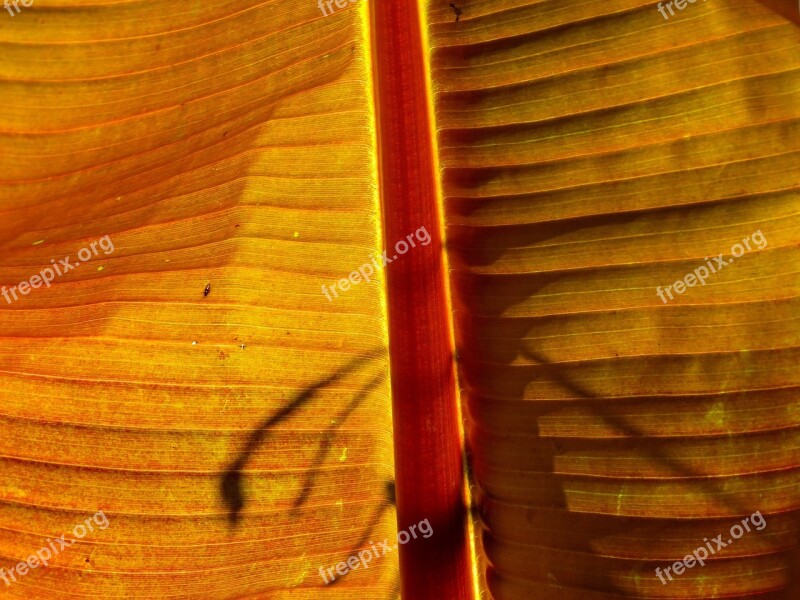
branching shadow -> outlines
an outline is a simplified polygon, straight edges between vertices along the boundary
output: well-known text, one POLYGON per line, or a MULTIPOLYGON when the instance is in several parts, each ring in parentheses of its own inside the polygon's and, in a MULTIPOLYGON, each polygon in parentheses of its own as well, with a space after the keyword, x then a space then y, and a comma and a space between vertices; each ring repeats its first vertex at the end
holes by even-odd
POLYGON ((299 510, 307 500, 313 488, 320 465, 324 462, 330 451, 335 432, 349 416, 366 398, 371 391, 385 378, 385 374, 378 374, 368 382, 342 411, 335 417, 335 422, 328 427, 324 433, 312 465, 306 471, 304 481, 301 492, 295 501, 292 510, 292 516, 296 516, 299 510))
MULTIPOLYGON (((704 494, 717 498, 725 498, 727 494, 722 483, 710 478, 704 473, 699 472, 683 461, 670 456, 656 447, 650 446, 640 448, 652 458, 680 477, 692 479, 704 494)), ((568 390, 584 399, 600 398, 600 396, 570 380, 556 364, 547 361, 545 357, 530 350, 522 349, 520 354, 540 365, 547 367, 548 371, 548 376, 568 390)), ((585 405, 600 419, 632 438, 646 439, 649 435, 623 417, 605 412, 601 412, 599 403, 593 402, 585 405)), ((753 512, 753 502, 747 503, 727 499, 723 501, 734 514, 748 515, 753 512)))
MULTIPOLYGON (((575 377, 575 358, 554 363, 543 349, 533 348, 519 311, 508 317, 508 309, 529 301, 543 289, 559 283, 564 274, 545 272, 494 274, 475 273, 472 267, 491 265, 510 250, 567 233, 615 222, 612 218, 604 216, 556 223, 554 232, 540 224, 484 232, 481 227, 455 227, 451 238, 455 305, 461 311, 457 317, 461 380, 473 409, 490 418, 495 405, 504 412, 492 422, 491 440, 499 440, 503 449, 479 447, 481 437, 487 431, 473 425, 468 438, 468 452, 474 455, 486 552, 491 589, 502 590, 509 598, 542 597, 622 598, 636 596, 633 588, 643 580, 655 580, 654 566, 669 566, 667 560, 612 554, 598 547, 621 549, 621 540, 640 542, 662 534, 672 540, 699 535, 696 546, 733 525, 739 519, 717 516, 721 513, 746 517, 763 508, 766 489, 731 487, 736 475, 713 476, 688 457, 671 454, 670 447, 636 421, 635 415, 620 414, 620 409, 636 400, 640 410, 649 397, 611 398, 575 377), (583 456, 599 449, 620 461, 631 451, 658 466, 658 479, 674 478, 688 489, 686 503, 708 498, 717 515, 704 515, 700 510, 686 518, 583 512, 572 505, 580 494, 573 495, 556 461, 565 454, 563 445, 574 455, 583 456), (526 419, 560 415, 567 404, 585 419, 596 417, 598 428, 616 431, 614 439, 588 440, 574 430, 560 439, 542 436, 535 428, 523 442, 509 441, 500 427, 517 406, 526 419), (532 405, 525 389, 534 381, 563 391, 565 396, 532 405), (516 450, 536 452, 523 469, 503 471, 501 450, 507 458, 516 450), (500 390, 481 398, 481 383, 493 379, 500 390), (508 376, 509 366, 516 362, 524 362, 517 372, 522 375, 508 376), (493 497, 486 487, 502 488, 503 498, 493 497), (510 529, 512 523, 521 523, 525 530, 515 532, 510 529), (706 531, 697 528, 700 520, 714 529, 706 531), (535 566, 522 574, 524 561, 535 566)), ((800 548, 795 544, 800 527, 800 505, 788 511, 764 515, 769 524, 756 550, 770 564, 779 564, 786 586, 772 591, 771 598, 796 598, 800 580, 800 548)), ((619 485, 620 502, 628 492, 624 483, 619 485)), ((757 560, 736 554, 742 561, 757 560)), ((628 221, 631 215, 622 215, 620 222, 628 221)))
MULTIPOLYGON (((220 484, 220 491, 224 502, 228 508, 228 520, 231 527, 238 525, 246 500, 242 483, 242 471, 257 448, 264 443, 274 428, 314 398, 315 394, 320 390, 339 381, 362 366, 381 355, 386 349, 377 348, 364 355, 355 358, 335 373, 321 380, 299 393, 279 412, 265 419, 250 436, 245 447, 226 470, 220 484)), ((305 500, 313 487, 317 470, 312 468, 306 476, 306 480, 299 498, 295 503, 295 508, 299 507, 305 500)), ((366 396, 368 389, 363 389, 342 414, 347 416, 366 396)), ((375 386, 381 377, 375 377, 368 385, 375 386)), ((324 457, 324 453, 318 453, 317 458, 324 457)))

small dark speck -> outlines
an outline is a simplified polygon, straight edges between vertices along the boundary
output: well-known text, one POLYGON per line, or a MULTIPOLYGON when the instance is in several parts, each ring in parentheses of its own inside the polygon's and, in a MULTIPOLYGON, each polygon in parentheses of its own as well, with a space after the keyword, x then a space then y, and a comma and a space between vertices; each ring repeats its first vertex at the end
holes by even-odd
POLYGON ((241 224, 235 224, 235 226, 237 229, 240 225, 241 224))
POLYGON ((204 297, 207 297, 210 293, 211 289, 211 285, 212 284, 208 283, 205 288, 204 291, 204 297))
POLYGON ((462 14, 462 10, 452 3, 450 3, 450 7, 452 7, 456 15, 456 22, 458 22, 461 14, 462 14))

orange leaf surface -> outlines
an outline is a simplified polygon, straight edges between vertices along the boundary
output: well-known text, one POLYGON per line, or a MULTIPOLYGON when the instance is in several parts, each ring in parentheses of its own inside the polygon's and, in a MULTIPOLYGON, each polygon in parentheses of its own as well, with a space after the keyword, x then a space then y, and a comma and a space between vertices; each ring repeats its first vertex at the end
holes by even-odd
MULTIPOLYGON (((316 7, 281 2, 101 3, 63 6, 38 2, 2 25, 2 179, 0 281, 12 287, 45 267, 108 234, 114 248, 0 309, 0 375, 4 392, 0 420, 0 565, 7 569, 59 536, 102 509, 111 523, 58 554, 47 569, 32 570, 9 587, 0 580, 0 596, 12 598, 92 597, 101 598, 316 598, 324 582, 317 569, 334 567, 369 539, 391 538, 395 531, 392 436, 383 275, 331 303, 321 291, 378 250, 381 238, 367 37, 360 11, 320 19, 316 7)), ((396 554, 326 590, 330 598, 389 598, 399 585, 396 554)))
POLYGON ((800 401, 798 299, 800 292, 800 10, 793 1, 494 0, 254 1, 147 3, 122 1, 21 0, 0 11, 0 354, 0 598, 99 598, 515 600, 647 598, 795 600, 800 594, 800 401), (751 527, 700 564, 675 567, 708 541, 752 517, 751 527))
POLYGON ((480 493, 490 594, 496 599, 675 598, 798 598, 800 517, 798 358, 800 158, 800 28, 757 2, 694 4, 664 20, 653 3, 630 0, 571 3, 497 0, 467 4, 458 22, 438 3, 430 2, 430 33, 435 99, 464 402, 470 415, 469 443, 480 493), (758 510, 767 524, 743 536, 703 565, 664 577, 663 570, 758 510), (699 283, 693 270, 720 254, 742 256, 699 283), (664 292, 687 273, 695 278, 664 292), (743 238, 752 246, 738 254, 743 238))

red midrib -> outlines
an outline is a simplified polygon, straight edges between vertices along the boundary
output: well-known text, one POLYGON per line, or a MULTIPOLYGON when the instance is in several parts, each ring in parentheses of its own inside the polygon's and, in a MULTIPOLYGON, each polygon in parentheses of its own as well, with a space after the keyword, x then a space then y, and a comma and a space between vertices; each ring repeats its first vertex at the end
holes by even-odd
POLYGON ((459 416, 440 229, 435 167, 426 84, 425 63, 417 0, 378 0, 371 4, 377 101, 385 243, 389 259, 395 254, 394 244, 424 226, 433 240, 426 247, 418 244, 387 267, 388 301, 398 519, 400 532, 428 518, 434 534, 425 540, 421 536, 400 548, 402 597, 414 600, 469 600, 473 599, 469 549, 466 527, 459 416))

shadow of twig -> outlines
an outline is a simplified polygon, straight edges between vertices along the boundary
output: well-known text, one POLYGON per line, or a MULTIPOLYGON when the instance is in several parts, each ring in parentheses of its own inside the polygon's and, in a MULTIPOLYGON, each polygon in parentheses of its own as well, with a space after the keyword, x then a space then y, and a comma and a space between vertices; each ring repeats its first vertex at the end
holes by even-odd
MULTIPOLYGON (((220 485, 220 490, 224 501, 228 508, 228 517, 229 523, 233 528, 238 524, 245 501, 242 483, 242 471, 255 450, 266 440, 272 428, 287 418, 313 398, 319 390, 338 381, 384 352, 384 348, 377 348, 364 355, 355 358, 337 372, 323 379, 299 393, 282 409, 276 414, 266 418, 250 436, 245 447, 239 455, 226 470, 220 485)), ((296 508, 305 499, 313 486, 313 475, 307 477, 300 503, 296 503, 296 508)), ((364 389, 356 399, 355 404, 361 401, 366 394, 364 389)), ((355 405, 351 404, 343 414, 347 414, 354 409, 355 405)), ((374 378, 369 384, 374 385, 378 378, 374 378)))
POLYGON ((363 401, 372 389, 376 387, 379 382, 385 379, 385 375, 381 373, 374 377, 362 388, 345 409, 336 416, 335 422, 328 427, 324 433, 312 465, 307 469, 301 491, 293 505, 292 514, 296 515, 298 511, 307 500, 312 490, 320 466, 324 461, 330 450, 335 431, 363 401))

